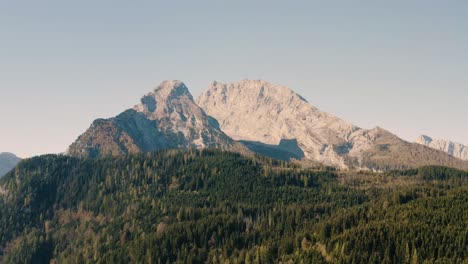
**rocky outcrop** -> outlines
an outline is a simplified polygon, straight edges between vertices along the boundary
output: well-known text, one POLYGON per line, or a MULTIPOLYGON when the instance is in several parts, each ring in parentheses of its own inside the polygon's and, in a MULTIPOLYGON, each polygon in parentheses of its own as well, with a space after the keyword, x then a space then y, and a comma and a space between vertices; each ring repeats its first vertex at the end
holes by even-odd
POLYGON ((446 152, 450 155, 463 160, 468 161, 468 147, 462 144, 453 142, 448 140, 438 139, 433 139, 430 137, 425 135, 421 135, 415 142, 419 144, 427 146, 431 148, 446 152))
POLYGON ((205 114, 203 110, 195 104, 193 98, 185 84, 180 81, 165 81, 152 92, 144 96, 139 103, 132 109, 127 110, 113 118, 96 120, 86 132, 80 136, 68 149, 68 154, 75 156, 92 157, 154 151, 159 149, 172 148, 176 149, 183 148, 216 148, 241 151, 245 149, 240 143, 234 141, 221 131, 216 120, 205 114))

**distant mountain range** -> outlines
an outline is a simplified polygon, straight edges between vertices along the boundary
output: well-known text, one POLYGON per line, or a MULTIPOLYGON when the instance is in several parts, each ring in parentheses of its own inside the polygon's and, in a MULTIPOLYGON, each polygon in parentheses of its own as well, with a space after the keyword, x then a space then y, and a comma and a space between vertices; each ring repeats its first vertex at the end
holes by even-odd
POLYGON ((254 152, 284 160, 294 159, 309 164, 320 164, 338 167, 344 169, 361 169, 382 170, 412 168, 427 165, 444 165, 468 170, 468 163, 447 154, 419 144, 406 142, 395 135, 381 128, 363 129, 330 114, 323 112, 306 101, 303 97, 286 87, 273 84, 265 81, 244 80, 236 83, 226 84, 215 82, 195 102, 187 87, 180 81, 165 81, 150 93, 144 96, 139 104, 114 118, 96 120, 87 131, 76 140, 68 149, 69 155, 85 157, 94 157, 154 151, 159 149, 214 148, 240 152, 245 154, 254 152))
POLYGON ((421 135, 416 141, 416 143, 430 147, 434 149, 440 150, 445 152, 449 154, 450 155, 463 160, 468 161, 468 147, 462 144, 453 142, 448 140, 438 139, 433 139, 430 137, 425 135, 421 135))
POLYGON ((15 155, 11 153, 3 152, 4 153, 0 153, 0 177, 2 177, 7 173, 13 169, 21 160, 21 158, 20 158, 15 155))

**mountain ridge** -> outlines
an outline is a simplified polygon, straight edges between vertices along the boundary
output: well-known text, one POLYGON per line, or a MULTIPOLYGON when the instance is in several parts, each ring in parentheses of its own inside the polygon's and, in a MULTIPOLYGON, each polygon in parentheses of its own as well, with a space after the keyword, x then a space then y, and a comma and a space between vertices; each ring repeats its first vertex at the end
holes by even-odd
POLYGON ((247 154, 257 153, 284 160, 295 160, 310 164, 331 166, 344 169, 384 170, 413 168, 428 165, 444 165, 468 170, 468 162, 458 160, 447 154, 418 144, 410 143, 379 127, 371 129, 364 129, 317 108, 300 95, 287 87, 270 83, 262 80, 244 80, 230 84, 225 84, 215 81, 195 100, 188 89, 182 81, 173 80, 163 82, 151 92, 143 96, 138 104, 113 118, 95 120, 92 124, 69 148, 67 153, 73 156, 94 158, 156 151, 160 149, 215 148, 247 154))
POLYGON ((419 144, 424 145, 431 148, 442 151, 449 154, 450 155, 462 160, 468 161, 468 148, 466 145, 448 140, 440 139, 434 139, 426 135, 422 135, 416 139, 415 143, 419 144))
POLYGON ((208 114, 217 119, 223 131, 229 136, 236 140, 248 141, 251 146, 258 147, 255 142, 278 147, 282 140, 295 140, 302 151, 306 160, 317 161, 326 165, 334 166, 344 169, 356 168, 378 170, 382 169, 405 168, 429 165, 449 165, 464 169, 468 168, 468 163, 456 161, 447 155, 405 141, 393 134, 379 127, 371 129, 363 129, 326 112, 320 110, 294 91, 284 86, 273 84, 263 80, 243 80, 238 82, 230 83, 212 82, 208 89, 197 98, 196 102, 208 114))

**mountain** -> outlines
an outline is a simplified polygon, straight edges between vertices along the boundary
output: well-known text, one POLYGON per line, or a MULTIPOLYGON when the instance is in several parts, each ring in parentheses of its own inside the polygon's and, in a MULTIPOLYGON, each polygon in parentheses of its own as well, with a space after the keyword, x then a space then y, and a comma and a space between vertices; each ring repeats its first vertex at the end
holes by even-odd
POLYGON ((456 157, 456 158, 468 161, 468 147, 463 145, 464 144, 457 143, 447 140, 439 139, 435 139, 435 140, 430 137, 425 135, 421 135, 415 142, 422 145, 445 152, 452 156, 456 157))
POLYGON ((81 157, 95 157, 133 153, 150 152, 161 149, 212 148, 248 153, 254 152, 284 160, 295 159, 312 165, 321 164, 347 169, 358 168, 380 170, 412 168, 427 165, 444 165, 468 170, 468 162, 456 159, 445 153, 421 145, 407 142, 381 128, 363 129, 332 115, 319 110, 289 88, 262 81, 245 80, 232 84, 212 83, 209 89, 198 98, 196 104, 186 85, 180 81, 166 81, 141 99, 139 104, 112 118, 95 120, 87 131, 80 136, 68 149, 68 154, 81 157))
POLYGON ((168 148, 176 149, 181 148, 216 148, 242 151, 247 149, 240 144, 234 141, 222 132, 216 120, 206 114, 201 108, 196 105, 192 96, 183 82, 179 81, 165 81, 150 93, 144 96, 139 103, 132 109, 127 110, 112 119, 99 119, 93 122, 90 128, 75 141, 68 149, 68 154, 75 156, 93 157, 133 153, 148 152, 168 148))
POLYGON ((363 129, 332 115, 318 109, 298 94, 286 87, 259 80, 244 80, 230 84, 225 84, 218 82, 213 82, 207 91, 202 94, 197 100, 197 104, 209 115, 217 119, 223 132, 235 140, 241 141, 252 150, 269 156, 305 160, 343 168, 391 169, 416 167, 426 165, 446 165, 464 169, 468 168, 468 163, 457 160, 445 154, 420 145, 407 142, 381 128, 363 129))
POLYGON ((4 175, 10 171, 18 164, 21 159, 15 155, 11 153, 9 153, 3 152, 5 153, 0 153, 0 177, 4 176, 4 175))

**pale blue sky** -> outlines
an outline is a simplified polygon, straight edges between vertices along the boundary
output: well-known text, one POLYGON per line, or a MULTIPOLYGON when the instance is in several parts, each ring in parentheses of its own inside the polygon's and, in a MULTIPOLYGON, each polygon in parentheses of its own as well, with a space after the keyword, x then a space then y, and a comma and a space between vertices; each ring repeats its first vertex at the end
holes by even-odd
POLYGON ((196 97, 214 80, 229 82, 247 78, 263 79, 292 88, 318 107, 365 128, 381 126, 409 141, 424 133, 437 138, 445 138, 468 144, 468 2, 464 1, 260 1, 100 1, 93 0, 67 1, 43 1, 0 0, 0 151, 10 151, 25 157, 45 153, 61 152, 98 117, 110 117, 137 103, 140 97, 166 78, 184 80, 196 97))

